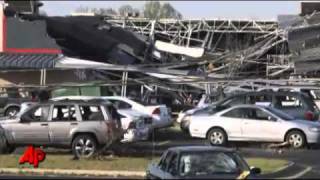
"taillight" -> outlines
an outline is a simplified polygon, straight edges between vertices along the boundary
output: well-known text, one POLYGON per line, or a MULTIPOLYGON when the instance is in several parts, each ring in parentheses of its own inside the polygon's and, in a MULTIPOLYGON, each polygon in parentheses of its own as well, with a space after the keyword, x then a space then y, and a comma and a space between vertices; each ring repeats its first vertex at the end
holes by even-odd
POLYGON ((154 109, 155 110, 151 113, 154 115, 160 115, 160 108, 158 108, 154 109))
POLYGON ((136 123, 134 122, 130 122, 129 127, 128 125, 128 129, 135 129, 136 127, 136 123))
POLYGON ((305 119, 308 120, 313 120, 314 118, 314 113, 310 112, 312 111, 307 111, 305 114, 305 119))

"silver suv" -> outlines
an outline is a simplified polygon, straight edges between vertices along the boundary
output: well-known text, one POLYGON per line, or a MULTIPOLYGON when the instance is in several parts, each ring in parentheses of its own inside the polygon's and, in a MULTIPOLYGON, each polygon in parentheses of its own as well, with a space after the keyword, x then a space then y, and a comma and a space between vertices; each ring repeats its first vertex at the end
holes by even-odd
POLYGON ((71 148, 76 157, 89 157, 96 153, 99 148, 121 140, 123 136, 123 132, 120 119, 115 108, 111 104, 106 102, 80 101, 68 101, 50 102, 44 103, 37 103, 30 106, 21 113, 11 119, 0 121, 0 125, 4 129, 4 133, 7 144, 7 149, 11 149, 18 146, 22 146, 31 145, 49 147, 62 147, 71 148))

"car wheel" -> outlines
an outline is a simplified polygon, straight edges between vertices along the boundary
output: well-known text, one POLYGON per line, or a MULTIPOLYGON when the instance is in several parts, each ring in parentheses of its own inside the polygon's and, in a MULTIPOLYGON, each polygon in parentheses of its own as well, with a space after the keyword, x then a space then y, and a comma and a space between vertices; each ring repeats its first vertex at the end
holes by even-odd
POLYGON ((306 139, 304 134, 302 132, 298 131, 293 131, 289 133, 288 134, 286 138, 286 141, 295 149, 303 148, 304 147, 306 143, 306 139))
POLYGON ((208 134, 207 138, 210 144, 212 145, 219 146, 223 146, 227 144, 227 136, 225 132, 222 129, 216 128, 212 129, 211 129, 208 134))
POLYGON ((89 158, 93 156, 96 153, 97 149, 97 144, 95 139, 90 135, 79 135, 73 140, 72 145, 72 149, 73 153, 76 158, 89 158))
POLYGON ((6 116, 13 116, 17 114, 20 110, 20 108, 18 107, 10 107, 8 108, 7 108, 4 114, 6 116))
POLYGON ((6 141, 4 137, 5 136, 0 136, 0 154, 2 154, 6 153, 7 145, 6 141))
POLYGON ((14 152, 16 149, 14 146, 7 146, 5 152, 6 154, 10 154, 14 152))

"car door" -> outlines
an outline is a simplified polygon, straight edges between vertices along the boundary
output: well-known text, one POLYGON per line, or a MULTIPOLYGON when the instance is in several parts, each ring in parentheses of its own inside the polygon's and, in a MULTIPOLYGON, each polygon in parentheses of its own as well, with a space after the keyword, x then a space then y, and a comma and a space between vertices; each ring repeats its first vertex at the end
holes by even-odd
POLYGON ((71 143, 71 138, 72 138, 70 133, 71 129, 72 128, 78 125, 78 121, 79 119, 77 113, 78 113, 75 105, 62 105, 56 104, 52 106, 52 112, 49 125, 49 133, 51 141, 52 144, 59 145, 69 144, 70 141, 71 143))
POLYGON ((260 123, 259 127, 261 135, 261 139, 264 141, 271 142, 282 142, 284 137, 283 136, 283 135, 286 130, 284 126, 283 128, 280 120, 279 122, 279 119, 277 117, 270 113, 265 111, 258 111, 257 114, 257 118, 261 120, 260 123))
POLYGON ((242 128, 241 130, 242 121, 244 114, 243 108, 234 108, 226 112, 221 115, 221 121, 218 122, 220 123, 219 125, 225 129, 228 135, 228 138, 233 140, 237 140, 242 139, 242 128))
POLYGON ((32 144, 33 145, 45 145, 49 143, 48 117, 50 105, 40 105, 32 108, 23 114, 22 117, 28 117, 28 121, 22 121, 25 119, 21 117, 21 121, 17 123, 9 124, 12 134, 16 144, 28 145, 32 144))
POLYGON ((278 122, 277 122, 275 117, 269 113, 259 108, 247 108, 245 109, 246 113, 246 118, 245 116, 242 123, 242 127, 243 137, 246 139, 250 141, 272 141, 279 138, 276 134, 277 134, 277 126, 279 126, 278 122))

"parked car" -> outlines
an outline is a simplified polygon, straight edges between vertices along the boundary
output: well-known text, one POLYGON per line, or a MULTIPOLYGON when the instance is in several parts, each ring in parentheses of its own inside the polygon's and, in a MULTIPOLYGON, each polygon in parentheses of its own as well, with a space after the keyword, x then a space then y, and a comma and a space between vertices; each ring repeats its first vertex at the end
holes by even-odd
POLYGON ((261 172, 261 168, 249 167, 248 165, 241 155, 235 151, 230 149, 220 147, 200 146, 184 146, 180 147, 169 148, 162 156, 159 163, 154 163, 149 165, 146 171, 146 175, 147 179, 235 179, 244 174, 248 178, 252 178, 257 176, 261 172))
POLYGON ((115 106, 119 109, 130 109, 138 111, 142 113, 145 113, 149 115, 153 118, 153 128, 156 129, 164 128, 169 127, 173 125, 173 121, 166 105, 156 105, 152 106, 144 105, 127 98, 118 96, 106 96, 102 98, 104 98, 115 104, 115 106))
MULTIPOLYGON (((149 138, 150 133, 151 135, 152 129, 152 117, 144 113, 142 113, 138 111, 130 109, 117 109, 117 112, 120 116, 121 120, 122 128, 125 132, 124 133, 124 138, 120 141, 124 143, 127 142, 133 142, 150 139, 149 138)), ((62 101, 71 100, 82 100, 86 101, 91 100, 100 100, 105 101, 111 103, 110 101, 100 97, 88 96, 61 96, 63 97, 59 97, 51 99, 53 101, 59 101, 64 100, 62 101)))
POLYGON ((267 106, 273 107, 291 115, 292 116, 297 119, 302 119, 315 121, 319 120, 319 115, 320 111, 318 107, 310 97, 302 93, 296 92, 277 92, 263 91, 261 92, 253 92, 243 93, 236 95, 231 96, 205 107, 191 109, 187 111, 180 113, 179 118, 181 128, 184 132, 188 132, 189 126, 189 121, 191 117, 200 114, 206 114, 220 111, 229 107, 242 104, 251 104, 267 106))
POLYGON ((258 89, 257 91, 266 91, 283 92, 298 92, 303 93, 308 96, 314 101, 318 108, 320 108, 320 89, 319 87, 311 86, 278 86, 276 87, 266 87, 258 89))
POLYGON ((71 148, 76 157, 90 157, 97 152, 98 148, 105 145, 110 145, 121 140, 123 136, 123 132, 120 119, 115 114, 114 106, 108 103, 93 101, 88 102, 80 101, 62 101, 56 102, 50 101, 46 103, 37 103, 30 106, 20 114, 9 119, 0 121, 0 125, 4 130, 8 149, 20 146, 34 145, 38 146, 57 147, 71 148))
MULTIPOLYGON (((164 105, 146 106, 124 97, 116 96, 103 96, 99 97, 91 96, 79 96, 83 99, 88 99, 92 98, 99 99, 104 99, 109 101, 114 104, 115 107, 119 110, 134 110, 144 114, 149 115, 151 116, 153 121, 152 124, 152 128, 155 129, 168 127, 173 125, 173 121, 170 114, 169 113, 167 107, 164 105)), ((60 96, 62 97, 58 97, 51 99, 53 100, 66 99, 77 99, 80 97, 78 96, 60 96)))
POLYGON ((245 141, 249 142, 253 141, 260 142, 289 142, 293 148, 301 148, 308 144, 319 144, 320 140, 320 122, 315 122, 296 119, 289 115, 272 107, 253 105, 237 105, 216 113, 203 115, 193 116, 190 121, 190 125, 189 129, 191 137, 207 138, 211 145, 224 145, 229 141, 245 141))
POLYGON ((21 103, 33 100, 31 98, 26 96, 24 97, 20 95, 18 91, 15 91, 15 93, 11 93, 5 92, 0 93, 0 114, 4 116, 13 116, 19 112, 21 103))

